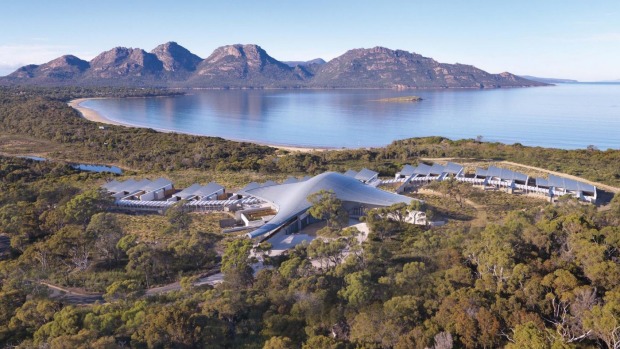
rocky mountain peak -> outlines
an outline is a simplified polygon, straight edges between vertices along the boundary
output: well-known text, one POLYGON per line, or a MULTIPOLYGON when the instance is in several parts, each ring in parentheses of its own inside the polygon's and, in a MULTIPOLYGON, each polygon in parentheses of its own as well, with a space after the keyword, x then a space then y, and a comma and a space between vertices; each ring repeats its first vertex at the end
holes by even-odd
POLYGON ((249 62, 256 62, 261 61, 267 58, 271 58, 260 46, 252 44, 243 45, 241 44, 237 44, 233 45, 230 45, 219 47, 205 60, 212 63, 226 59, 239 59, 246 60, 249 62))
POLYGON ((28 78, 49 79, 68 80, 78 77, 90 67, 89 63, 72 55, 65 55, 41 65, 30 65, 20 68, 20 69, 8 76, 15 78, 28 78))
POLYGON ((218 83, 227 87, 235 87, 244 86, 248 87, 265 86, 299 86, 299 83, 311 75, 308 71, 296 70, 270 56, 260 46, 252 44, 246 45, 237 44, 219 47, 208 57, 198 65, 195 75, 192 79, 192 85, 211 86, 218 83))
POLYGON ((64 55, 45 64, 41 67, 45 66, 47 68, 51 68, 51 69, 64 67, 69 66, 75 67, 81 71, 85 70, 89 68, 89 63, 75 56, 71 55, 64 55))
POLYGON ((155 55, 138 48, 133 48, 117 47, 102 53, 90 61, 91 71, 91 75, 100 78, 110 78, 116 76, 142 76, 146 74, 155 74, 163 70, 163 64, 155 55))
POLYGON ((164 70, 172 72, 181 70, 190 71, 194 71, 199 63, 202 61, 202 58, 192 53, 188 50, 175 42, 168 42, 158 46, 151 51, 163 64, 164 70))
POLYGON ((39 66, 40 65, 31 64, 19 68, 8 76, 10 78, 23 79, 32 78, 34 77, 34 73, 39 66))

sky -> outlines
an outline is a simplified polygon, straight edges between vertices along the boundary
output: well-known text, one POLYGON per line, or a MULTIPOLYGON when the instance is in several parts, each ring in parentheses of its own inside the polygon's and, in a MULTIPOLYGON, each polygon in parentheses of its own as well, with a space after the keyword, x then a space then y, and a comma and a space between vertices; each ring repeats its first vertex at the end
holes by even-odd
POLYGON ((38 0, 0 1, 0 76, 5 75, 26 64, 41 64, 65 54, 72 54, 87 60, 116 46, 137 47, 149 51, 158 45, 170 41, 175 41, 204 59, 217 47, 230 44, 258 44, 277 60, 307 60, 319 57, 329 61, 350 49, 381 46, 415 52, 442 62, 470 64, 492 73, 508 71, 516 74, 593 81, 620 79, 620 0, 589 1, 557 0, 490 1, 484 0, 423 1, 411 0, 395 1, 339 0, 287 1, 265 0, 204 1, 114 0, 99 1, 69 0, 54 1, 38 0))

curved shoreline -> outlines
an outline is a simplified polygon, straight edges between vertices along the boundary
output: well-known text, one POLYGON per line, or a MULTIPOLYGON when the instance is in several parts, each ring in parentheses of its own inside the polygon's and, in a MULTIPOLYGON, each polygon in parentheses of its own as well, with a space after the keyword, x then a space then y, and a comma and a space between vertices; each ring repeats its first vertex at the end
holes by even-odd
MULTIPOLYGON (((70 107, 74 108, 84 119, 94 122, 118 126, 142 128, 150 128, 142 126, 111 120, 95 110, 81 105, 85 101, 97 99, 106 99, 106 97, 94 97, 92 98, 80 98, 72 100, 67 103, 70 107)), ((308 152, 319 151, 336 150, 341 148, 319 147, 308 147, 289 145, 270 144, 248 140, 234 139, 223 138, 231 141, 251 143, 259 145, 266 146, 283 150, 297 152, 308 152)), ((165 129, 151 128, 155 130, 159 132, 169 133, 173 132, 175 133, 206 137, 220 137, 218 136, 210 136, 199 134, 195 134, 165 129)), ((354 148, 345 148, 349 150, 354 148)))
POLYGON ((72 100, 67 103, 68 105, 78 111, 78 112, 83 118, 95 122, 123 126, 130 126, 128 125, 124 125, 120 123, 116 122, 105 117, 101 114, 93 109, 85 107, 80 104, 88 100, 97 99, 106 99, 102 97, 97 98, 81 98, 72 100))

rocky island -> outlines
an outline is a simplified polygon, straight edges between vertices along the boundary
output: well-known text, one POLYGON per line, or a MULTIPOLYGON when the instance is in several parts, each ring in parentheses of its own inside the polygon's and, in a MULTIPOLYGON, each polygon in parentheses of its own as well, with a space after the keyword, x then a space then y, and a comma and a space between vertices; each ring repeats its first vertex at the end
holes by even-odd
POLYGON ((418 102, 423 100, 424 99, 418 96, 403 96, 401 97, 385 98, 374 101, 381 102, 392 102, 396 103, 413 102, 418 102))

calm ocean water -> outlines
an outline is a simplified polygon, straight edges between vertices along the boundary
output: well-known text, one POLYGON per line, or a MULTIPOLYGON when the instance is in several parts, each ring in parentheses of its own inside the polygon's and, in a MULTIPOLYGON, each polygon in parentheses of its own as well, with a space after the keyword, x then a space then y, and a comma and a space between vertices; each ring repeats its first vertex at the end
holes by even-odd
POLYGON ((444 136, 452 139, 473 138, 481 134, 483 140, 567 149, 584 148, 591 144, 601 149, 620 149, 620 84, 562 84, 550 87, 483 90, 432 90, 410 91, 380 90, 221 90, 193 91, 189 95, 163 98, 87 100, 82 105, 95 110, 112 120, 137 126, 270 144, 317 147, 361 147, 386 145, 394 140, 422 136, 444 136), (424 100, 417 103, 400 103, 378 102, 377 99, 410 95, 420 95, 424 100))

